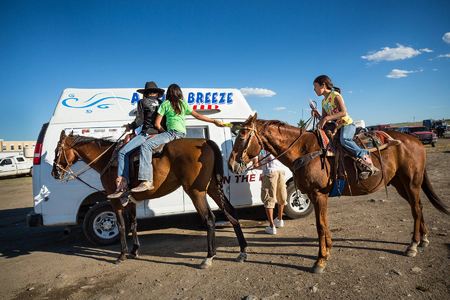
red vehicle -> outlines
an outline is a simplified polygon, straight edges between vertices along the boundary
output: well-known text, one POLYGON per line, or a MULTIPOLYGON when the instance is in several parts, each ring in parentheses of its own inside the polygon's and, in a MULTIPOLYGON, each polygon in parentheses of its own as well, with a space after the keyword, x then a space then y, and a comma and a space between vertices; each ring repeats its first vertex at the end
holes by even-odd
POLYGON ((423 126, 411 126, 409 127, 400 127, 396 129, 396 130, 401 132, 410 134, 417 137, 423 144, 431 144, 434 148, 437 141, 437 135, 433 132, 423 126))

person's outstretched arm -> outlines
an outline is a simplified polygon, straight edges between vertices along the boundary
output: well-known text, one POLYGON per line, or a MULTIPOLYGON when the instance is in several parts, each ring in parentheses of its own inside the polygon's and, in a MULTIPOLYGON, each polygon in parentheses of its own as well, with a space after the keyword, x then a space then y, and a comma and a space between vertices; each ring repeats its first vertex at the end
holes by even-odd
POLYGON ((198 113, 199 112, 193 111, 192 111, 191 115, 195 117, 196 119, 211 123, 212 123, 219 127, 223 127, 226 125, 221 121, 216 119, 212 119, 208 117, 198 113))

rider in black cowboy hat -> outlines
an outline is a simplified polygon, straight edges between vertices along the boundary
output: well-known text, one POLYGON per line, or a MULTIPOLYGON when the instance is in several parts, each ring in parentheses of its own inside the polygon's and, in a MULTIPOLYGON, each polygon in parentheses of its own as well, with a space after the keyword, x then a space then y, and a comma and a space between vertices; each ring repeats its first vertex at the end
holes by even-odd
MULTIPOLYGON (((161 103, 160 99, 163 95, 165 91, 159 88, 155 82, 151 81, 152 82, 146 82, 144 89, 138 89, 137 92, 143 94, 143 99, 140 100, 137 105, 137 112, 135 120, 132 123, 124 125, 126 127, 126 131, 133 130, 142 125, 142 129, 140 133, 129 142, 119 151, 118 158, 118 176, 116 180, 117 190, 112 194, 108 195, 109 199, 120 198, 128 188, 129 176, 129 154, 135 149, 141 146, 147 139, 150 135, 157 134, 158 130, 154 127, 154 123, 158 108, 161 103)), ((149 171, 140 168, 139 173, 144 173, 149 171)))

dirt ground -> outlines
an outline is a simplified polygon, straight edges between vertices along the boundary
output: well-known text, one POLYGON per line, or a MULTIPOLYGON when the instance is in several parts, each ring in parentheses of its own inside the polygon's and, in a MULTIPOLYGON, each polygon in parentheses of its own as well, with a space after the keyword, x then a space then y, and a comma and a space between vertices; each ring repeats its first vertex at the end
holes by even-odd
MULTIPOLYGON (((437 211, 423 194, 424 216, 430 231, 430 246, 413 258, 405 257, 404 252, 411 239, 412 219, 409 205, 390 187, 388 200, 383 190, 367 196, 332 198, 329 207, 329 220, 334 242, 332 256, 324 274, 310 273, 317 254, 318 244, 313 213, 304 219, 286 220, 286 227, 279 229, 277 236, 269 236, 264 233, 264 217, 262 208, 240 211, 244 232, 249 243, 249 260, 244 263, 233 262, 239 251, 232 229, 227 227, 217 229, 218 255, 210 269, 202 270, 197 268, 206 254, 206 234, 194 215, 146 220, 140 223, 141 257, 136 260, 128 260, 118 266, 114 264, 120 246, 94 247, 86 242, 79 227, 66 236, 62 227, 42 228, 26 228, 25 217, 32 204, 31 177, 0 180, 0 299, 259 299, 306 298, 341 299, 450 299, 450 217, 437 211)), ((450 140, 439 140, 436 149, 427 145, 428 157, 427 167, 435 192, 450 206, 450 140)))

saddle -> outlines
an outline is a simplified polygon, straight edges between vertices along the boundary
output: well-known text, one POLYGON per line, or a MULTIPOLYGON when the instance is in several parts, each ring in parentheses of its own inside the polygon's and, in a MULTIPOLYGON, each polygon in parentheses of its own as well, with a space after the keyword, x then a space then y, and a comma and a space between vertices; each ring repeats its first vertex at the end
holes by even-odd
MULTIPOLYGON (((316 133, 319 140, 319 143, 323 149, 324 157, 335 157, 335 169, 334 167, 335 175, 335 179, 340 179, 348 177, 344 165, 344 158, 348 157, 352 159, 354 163, 355 170, 357 170, 358 178, 363 180, 368 178, 372 173, 372 171, 366 163, 362 159, 356 158, 350 153, 340 144, 338 130, 333 131, 325 129, 326 130, 317 130, 316 133)), ((383 131, 373 131, 367 132, 363 131, 356 134, 353 139, 358 146, 370 152, 380 152, 390 146, 395 146, 401 144, 401 141, 393 139, 390 135, 383 131)), ((379 164, 383 164, 381 160, 379 164)))

